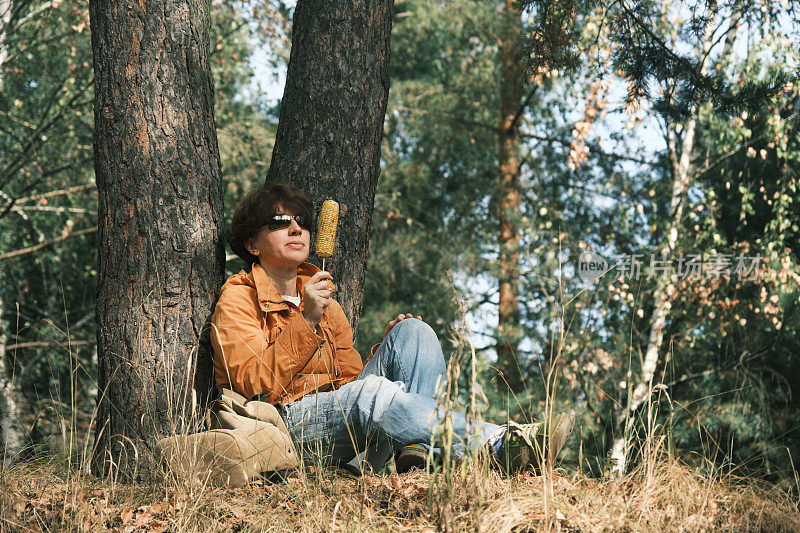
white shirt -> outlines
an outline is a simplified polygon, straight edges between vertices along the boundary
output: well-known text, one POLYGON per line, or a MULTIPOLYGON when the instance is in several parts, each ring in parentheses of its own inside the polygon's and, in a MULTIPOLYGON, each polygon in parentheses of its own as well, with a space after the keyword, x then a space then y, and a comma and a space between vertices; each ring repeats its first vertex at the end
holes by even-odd
POLYGON ((299 296, 295 296, 281 295, 281 296, 284 300, 292 303, 299 308, 299 305, 301 301, 301 297, 299 296))

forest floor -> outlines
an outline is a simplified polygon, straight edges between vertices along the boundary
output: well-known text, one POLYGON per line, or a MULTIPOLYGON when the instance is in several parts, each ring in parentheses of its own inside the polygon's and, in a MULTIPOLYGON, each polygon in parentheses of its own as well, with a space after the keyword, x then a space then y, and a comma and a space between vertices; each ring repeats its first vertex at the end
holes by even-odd
POLYGON ((0 528, 4 531, 86 531, 161 532, 196 531, 229 532, 264 531, 478 531, 800 531, 800 512, 795 487, 788 491, 756 480, 704 475, 674 462, 662 461, 623 477, 600 479, 554 472, 543 477, 525 473, 506 480, 489 471, 476 476, 473 470, 452 473, 451 491, 446 490, 445 477, 416 470, 403 475, 365 476, 357 478, 330 469, 300 474, 280 483, 251 485, 244 488, 182 486, 174 482, 143 485, 115 483, 86 474, 66 476, 67 469, 50 460, 13 466, 3 470, 0 498, 0 528))

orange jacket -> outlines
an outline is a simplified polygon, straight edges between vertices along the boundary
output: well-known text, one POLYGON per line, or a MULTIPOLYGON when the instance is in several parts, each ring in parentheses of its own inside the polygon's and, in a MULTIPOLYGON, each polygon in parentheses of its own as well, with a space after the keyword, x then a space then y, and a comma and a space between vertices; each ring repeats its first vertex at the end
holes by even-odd
MULTIPOLYGON (((255 263, 250 273, 243 271, 231 276, 224 285, 211 320, 215 378, 216 386, 233 390, 248 398, 264 393, 267 402, 286 404, 312 392, 330 391, 356 379, 363 367, 360 355, 354 348, 352 329, 340 305, 334 299, 325 311, 316 332, 312 331, 302 314, 303 301, 299 308, 282 298, 260 265, 255 263)), ((298 268, 297 283, 298 293, 302 296, 304 283, 320 269, 311 264, 303 262, 298 268)))

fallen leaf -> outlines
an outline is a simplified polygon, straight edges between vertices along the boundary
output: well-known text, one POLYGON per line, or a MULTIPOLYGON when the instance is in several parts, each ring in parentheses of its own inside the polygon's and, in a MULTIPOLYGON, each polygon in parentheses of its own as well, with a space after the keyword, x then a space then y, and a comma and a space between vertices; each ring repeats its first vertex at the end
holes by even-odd
POLYGON ((153 519, 153 513, 151 508, 143 506, 137 509, 137 515, 134 521, 134 525, 138 526, 145 525, 153 519))
POLYGON ((152 521, 149 526, 149 531, 152 533, 162 533, 166 532, 169 528, 169 524, 165 522, 159 521, 152 521))
POLYGON ((120 518, 123 524, 124 525, 128 524, 133 518, 134 514, 133 510, 129 507, 125 507, 121 512, 120 514, 120 518))

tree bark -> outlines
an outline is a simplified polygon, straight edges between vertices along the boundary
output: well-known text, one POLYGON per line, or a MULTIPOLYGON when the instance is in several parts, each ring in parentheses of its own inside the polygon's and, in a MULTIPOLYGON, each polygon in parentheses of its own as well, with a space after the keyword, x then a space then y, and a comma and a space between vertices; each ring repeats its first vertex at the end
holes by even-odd
POLYGON ((518 220, 520 208, 520 163, 519 158, 520 142, 517 115, 522 104, 522 79, 519 65, 522 30, 521 14, 515 1, 505 0, 504 36, 500 43, 501 74, 500 87, 500 119, 498 131, 499 151, 499 196, 498 200, 499 220, 499 246, 498 267, 499 297, 497 343, 498 370, 502 373, 501 383, 506 383, 513 392, 520 392, 524 387, 518 359, 519 331, 519 305, 518 292, 519 270, 519 236, 518 220))
MULTIPOLYGON (((325 198, 336 200, 342 208, 334 256, 326 260, 326 269, 331 272, 337 285, 336 297, 355 331, 361 306, 375 192, 380 169, 381 143, 389 86, 390 35, 393 0, 299 0, 295 9, 292 34, 292 46, 275 145, 267 181, 281 181, 300 188, 313 199, 317 214, 325 198)), ((312 255, 311 261, 320 266, 322 261, 312 255)))
POLYGON ((209 0, 151 0, 144 2, 90 1, 95 81, 95 170, 99 197, 98 220, 99 269, 96 300, 99 387, 96 450, 93 463, 95 472, 118 474, 129 480, 147 480, 156 469, 151 447, 155 437, 190 428, 211 386, 210 357, 207 322, 223 277, 224 249, 219 155, 214 120, 214 93, 210 62, 209 0))

